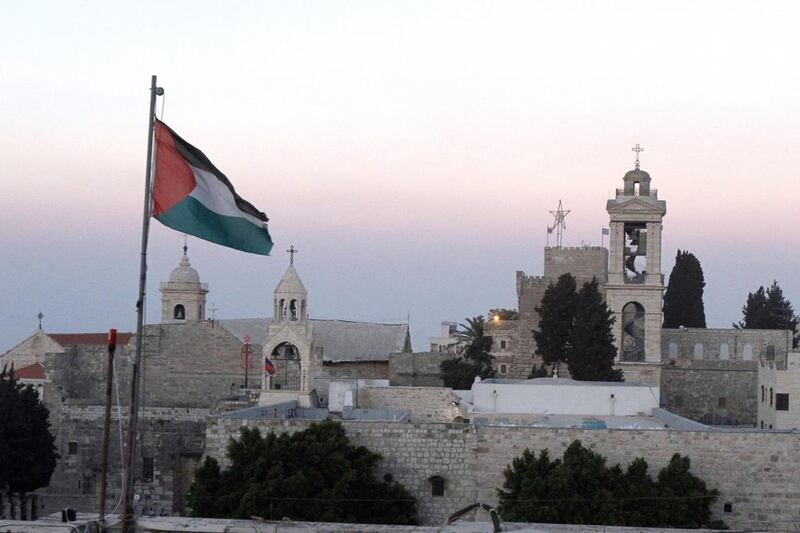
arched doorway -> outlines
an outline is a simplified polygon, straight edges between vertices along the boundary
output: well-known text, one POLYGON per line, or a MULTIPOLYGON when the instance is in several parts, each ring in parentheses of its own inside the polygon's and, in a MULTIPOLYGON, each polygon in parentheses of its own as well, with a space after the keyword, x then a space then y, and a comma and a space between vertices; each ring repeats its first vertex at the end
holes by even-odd
POLYGON ((645 357, 645 311, 642 305, 636 302, 629 302, 622 308, 622 325, 621 358, 624 361, 644 361, 645 357))
POLYGON ((276 370, 275 374, 271 376, 270 383, 270 389, 277 390, 300 390, 301 386, 301 372, 299 352, 296 346, 288 342, 283 342, 275 347, 271 353, 270 358, 276 370))

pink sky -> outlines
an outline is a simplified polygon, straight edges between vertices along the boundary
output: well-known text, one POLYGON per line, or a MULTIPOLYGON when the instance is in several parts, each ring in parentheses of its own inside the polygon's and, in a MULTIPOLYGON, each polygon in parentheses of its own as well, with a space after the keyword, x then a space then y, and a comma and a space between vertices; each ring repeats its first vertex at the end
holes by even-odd
MULTIPOLYGON (((269 214, 277 252, 294 243, 301 251, 296 264, 311 292, 314 316, 401 321, 410 313, 415 348, 421 349, 440 321, 485 313, 489 306, 515 306, 513 270, 540 273, 544 229, 559 198, 570 208, 565 244, 598 243, 600 227, 606 223, 605 202, 633 162, 632 144, 645 146, 642 162, 667 205, 662 268, 669 272, 677 248, 687 248, 700 258, 707 278, 706 309, 710 325, 726 326, 736 319, 747 292, 778 278, 789 299, 800 302, 798 215, 800 152, 800 74, 794 66, 800 45, 795 26, 800 10, 796 3, 676 2, 503 2, 325 2, 139 3, 136 7, 89 3, 40 2, 6 5, 0 25, 0 60, 3 76, 0 140, 4 194, 0 197, 1 293, 0 352, 32 332, 40 309, 51 332, 133 328, 149 76, 155 73, 166 90, 164 121, 206 152, 245 196, 269 214)), ((223 317, 266 315, 271 292, 287 263, 282 252, 267 260, 193 241, 190 252, 223 317)), ((182 237, 155 224, 151 251, 150 318, 157 312, 157 286, 177 261, 182 237)))

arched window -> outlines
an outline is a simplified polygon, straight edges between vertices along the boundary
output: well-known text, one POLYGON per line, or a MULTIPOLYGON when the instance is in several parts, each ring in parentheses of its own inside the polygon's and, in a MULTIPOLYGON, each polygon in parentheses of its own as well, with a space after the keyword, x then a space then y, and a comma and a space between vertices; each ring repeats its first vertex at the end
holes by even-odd
POLYGON ((440 497, 444 496, 445 481, 443 477, 435 475, 431 477, 430 476, 429 480, 431 484, 431 496, 436 497, 440 497))
POLYGON ((724 343, 720 345, 719 357, 720 360, 728 360, 730 357, 729 349, 729 345, 726 343, 724 343))
POLYGON ((300 390, 301 386, 301 372, 299 352, 296 346, 288 342, 283 342, 275 347, 271 353, 270 358, 276 371, 270 378, 270 389, 293 390, 300 390))
POLYGON ((775 347, 772 345, 767 345, 765 351, 766 359, 769 361, 774 361, 775 359, 775 347))
POLYGON ((772 406, 773 404, 773 389, 774 388, 770 387, 769 392, 769 405, 772 406))
POLYGON ((645 311, 642 305, 636 302, 630 302, 623 306, 622 313, 622 330, 621 357, 623 361, 644 361, 645 325, 645 311))
POLYGON ((747 360, 748 361, 753 359, 753 346, 750 344, 746 344, 743 348, 743 360, 747 360))
POLYGON ((704 347, 703 343, 696 343, 694 344, 693 353, 694 359, 703 359, 704 355, 704 347))
POLYGON ((298 304, 297 300, 292 299, 289 305, 290 320, 294 321, 298 320, 298 304))
POLYGON ((174 309, 173 318, 176 320, 185 320, 186 315, 185 312, 185 307, 181 304, 177 304, 174 309))
POLYGON ((277 316, 280 321, 281 319, 281 321, 286 319, 286 304, 284 299, 280 299, 278 303, 278 312, 277 316))
POLYGON ((670 341, 668 345, 668 353, 669 357, 674 359, 678 357, 678 343, 674 341, 670 341))
POLYGON ((765 387, 763 384, 761 387, 761 402, 763 403, 765 400, 765 387))

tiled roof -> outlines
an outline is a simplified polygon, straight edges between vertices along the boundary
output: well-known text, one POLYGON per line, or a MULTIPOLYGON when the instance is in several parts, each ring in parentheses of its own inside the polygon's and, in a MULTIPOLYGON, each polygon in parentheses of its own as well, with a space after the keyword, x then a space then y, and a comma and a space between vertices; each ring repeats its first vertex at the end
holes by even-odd
MULTIPOLYGON (((390 354, 410 351, 407 342, 409 331, 407 324, 387 324, 333 320, 309 319, 312 326, 312 341, 316 347, 322 347, 323 360, 329 362, 364 361, 387 361, 390 354)), ((251 343, 263 346, 267 329, 271 320, 263 319, 225 319, 218 321, 222 326, 242 342, 245 335, 251 335, 251 343)))
POLYGON ((18 378, 23 379, 45 379, 45 375, 43 365, 40 363, 35 363, 15 370, 15 374, 18 378))
MULTIPOLYGON (((103 345, 107 343, 108 333, 53 333, 47 335, 62 346, 85 345, 103 345)), ((117 345, 126 345, 134 335, 133 333, 126 333, 122 332, 117 334, 117 345)))

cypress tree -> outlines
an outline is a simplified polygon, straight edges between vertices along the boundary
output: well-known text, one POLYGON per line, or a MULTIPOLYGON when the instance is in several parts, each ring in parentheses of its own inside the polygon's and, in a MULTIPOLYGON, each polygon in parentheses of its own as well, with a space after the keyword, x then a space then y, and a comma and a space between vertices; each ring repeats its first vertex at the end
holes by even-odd
POLYGON ((50 431, 49 412, 40 399, 35 389, 30 385, 21 384, 15 374, 12 365, 10 369, 3 368, 0 372, 0 489, 7 491, 11 502, 12 493, 19 494, 21 518, 26 519, 26 494, 48 485, 58 457, 55 445, 55 438, 50 431))
POLYGON ((540 318, 538 331, 533 331, 533 335, 536 342, 536 353, 542 356, 544 362, 549 365, 558 365, 566 360, 566 356, 576 309, 576 280, 570 273, 565 273, 559 277, 555 285, 551 283, 545 291, 540 306, 536 308, 540 318))
POLYGON ((698 259, 691 252, 678 250, 674 266, 669 278, 667 289, 664 296, 664 319, 663 328, 676 328, 680 326, 699 328, 705 328, 706 324, 703 301, 703 292, 705 284, 702 268, 698 259))
POLYGON ((613 340, 612 327, 615 319, 599 292, 596 278, 589 283, 585 283, 576 296, 574 322, 570 334, 567 352, 567 362, 570 373, 575 380, 590 381, 622 381, 622 371, 613 368, 616 352, 613 340))
POLYGON ((748 293, 746 304, 742 308, 743 320, 733 326, 737 328, 746 329, 784 329, 792 331, 793 341, 793 348, 798 346, 797 328, 800 320, 794 311, 792 304, 784 297, 783 292, 776 280, 766 291, 762 285, 753 293, 748 293))

